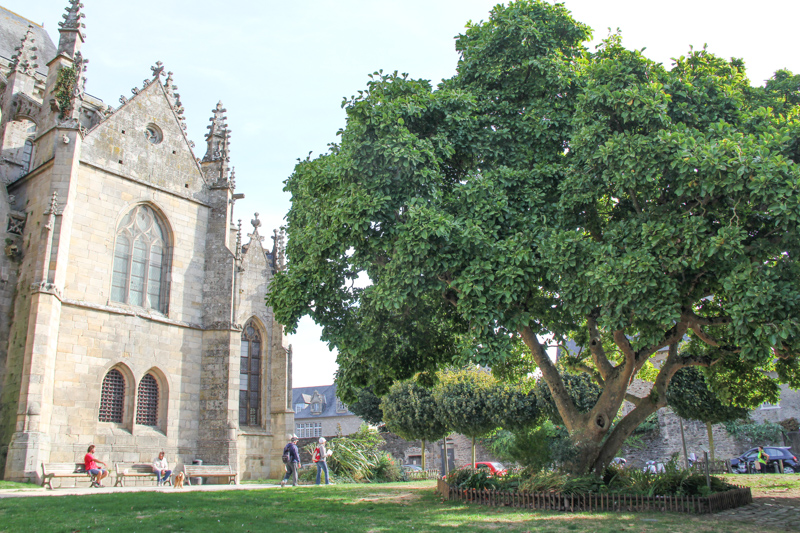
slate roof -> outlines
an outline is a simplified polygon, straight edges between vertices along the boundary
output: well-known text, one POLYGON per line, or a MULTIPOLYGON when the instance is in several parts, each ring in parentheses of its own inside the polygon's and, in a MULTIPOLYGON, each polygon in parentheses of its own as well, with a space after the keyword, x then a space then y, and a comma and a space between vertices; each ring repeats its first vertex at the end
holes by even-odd
POLYGON ((315 419, 329 417, 356 416, 349 411, 337 412, 336 384, 331 385, 296 388, 292 388, 292 409, 295 410, 295 420, 306 419, 315 419), (311 414, 311 409, 310 402, 315 392, 319 392, 324 399, 321 414, 311 414), (302 403, 308 404, 298 414, 295 408, 295 404, 302 403))
POLYGON ((34 34, 37 48, 37 72, 46 75, 48 70, 46 64, 55 57, 57 48, 42 26, 19 15, 0 6, 0 56, 9 61, 30 26, 34 34))

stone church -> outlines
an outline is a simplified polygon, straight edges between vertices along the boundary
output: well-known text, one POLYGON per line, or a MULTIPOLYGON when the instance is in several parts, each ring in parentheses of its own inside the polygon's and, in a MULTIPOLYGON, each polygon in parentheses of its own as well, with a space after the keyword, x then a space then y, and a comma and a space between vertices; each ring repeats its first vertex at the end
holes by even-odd
POLYGON ((39 480, 42 462, 80 462, 90 442, 96 444, 98 457, 107 462, 150 462, 163 449, 175 468, 199 459, 208 464, 231 464, 244 479, 275 477, 282 472, 281 450, 294 425, 291 397, 291 350, 264 299, 273 274, 283 267, 283 235, 275 233, 270 247, 265 247, 257 213, 243 244, 241 221, 234 223, 235 181, 230 162, 230 134, 221 102, 213 109, 200 159, 185 132, 183 110, 172 76, 157 62, 144 85, 114 108, 85 92, 87 61, 82 56, 84 6, 77 0, 68 0, 56 45, 42 27, 0 7, 0 228, 3 239, 0 260, 0 458, 1 477, 10 480, 39 480))

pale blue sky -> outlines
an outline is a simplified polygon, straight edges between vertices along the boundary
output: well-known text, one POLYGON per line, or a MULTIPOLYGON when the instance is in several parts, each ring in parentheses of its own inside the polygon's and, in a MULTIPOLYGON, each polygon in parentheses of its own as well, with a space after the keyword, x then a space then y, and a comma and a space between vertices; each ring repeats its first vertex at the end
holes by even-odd
MULTIPOLYGON (((189 136, 197 145, 198 156, 204 152, 203 138, 213 106, 221 99, 225 105, 232 134, 232 163, 236 168, 238 192, 246 193, 246 199, 237 203, 235 218, 241 218, 246 229, 254 211, 261 213, 263 234, 280 225, 291 200, 282 190, 284 180, 291 174, 296 159, 325 151, 327 143, 337 140, 336 131, 345 125, 342 98, 364 88, 368 73, 378 70, 408 72, 412 77, 439 80, 454 75, 457 59, 452 38, 462 31, 467 20, 486 20, 494 0, 388 0, 276 2, 271 0, 138 0, 132 3, 115 0, 83 0, 87 38, 83 55, 89 59, 87 91, 116 107, 120 95, 131 96, 130 89, 151 76, 150 66, 160 59, 173 74, 185 109, 189 136)), ((609 27, 622 30, 624 44, 630 48, 648 47, 644 55, 669 65, 671 58, 708 43, 710 51, 725 57, 744 57, 753 85, 759 85, 780 67, 800 72, 796 25, 800 17, 800 1, 766 0, 756 2, 709 0, 658 2, 626 0, 567 0, 566 5, 577 19, 592 26, 596 37, 606 37, 609 27)), ((335 369, 335 357, 319 339, 319 329, 307 319, 290 341, 295 348, 294 386, 330 385, 335 369)), ((67 0, 0 0, 1 5, 44 26, 54 40, 67 0)))

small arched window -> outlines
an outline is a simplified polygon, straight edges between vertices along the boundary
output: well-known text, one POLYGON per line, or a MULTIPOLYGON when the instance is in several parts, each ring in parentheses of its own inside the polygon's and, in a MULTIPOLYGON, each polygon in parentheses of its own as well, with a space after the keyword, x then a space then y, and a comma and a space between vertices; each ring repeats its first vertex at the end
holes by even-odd
POLYGON ((138 388, 137 399, 137 410, 136 423, 149 426, 158 426, 159 390, 158 383, 152 374, 147 373, 141 381, 138 388))
POLYGON ((33 146, 33 142, 30 138, 24 142, 22 156, 22 162, 23 168, 25 172, 30 172, 32 164, 33 146))
POLYGON ((145 205, 138 205, 122 219, 117 229, 112 281, 111 300, 165 312, 167 296, 166 284, 168 261, 168 245, 165 228, 153 209, 145 205))
POLYGON ((243 330, 242 337, 240 373, 239 425, 256 426, 260 425, 260 392, 261 370, 261 338, 258 329, 253 325, 252 321, 248 321, 243 330))
POLYGON ((125 379, 121 372, 115 369, 111 369, 106 375, 102 384, 99 414, 99 421, 104 422, 111 422, 122 423, 124 410, 125 379))

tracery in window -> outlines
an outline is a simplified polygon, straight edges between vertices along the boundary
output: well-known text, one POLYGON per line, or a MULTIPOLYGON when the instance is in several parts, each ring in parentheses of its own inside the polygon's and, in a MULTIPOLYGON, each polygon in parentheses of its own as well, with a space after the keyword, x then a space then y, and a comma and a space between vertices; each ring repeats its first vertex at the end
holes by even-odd
POLYGON ((167 234, 161 221, 152 208, 146 205, 138 205, 122 219, 117 229, 112 281, 111 300, 165 312, 167 300, 166 284, 168 261, 168 249, 167 234))
POLYGON ((239 419, 240 425, 251 426, 258 426, 260 422, 260 393, 261 371, 261 336, 251 319, 244 327, 242 335, 240 374, 239 419))
POLYGON ((159 390, 158 383, 152 374, 147 373, 141 381, 138 388, 137 399, 137 412, 136 423, 149 426, 158 426, 158 420, 159 390))
POLYGON ((99 414, 99 421, 104 422, 111 422, 122 423, 124 410, 125 379, 121 372, 115 369, 111 369, 106 375, 102 384, 99 414))

